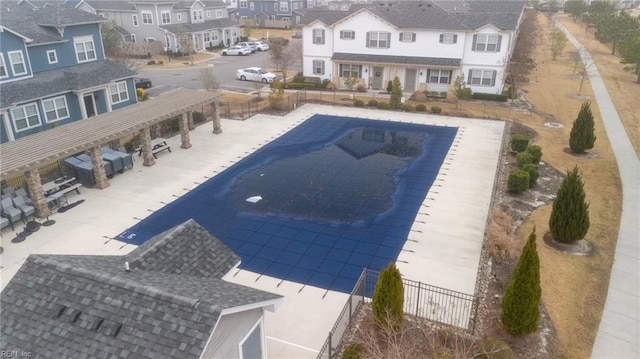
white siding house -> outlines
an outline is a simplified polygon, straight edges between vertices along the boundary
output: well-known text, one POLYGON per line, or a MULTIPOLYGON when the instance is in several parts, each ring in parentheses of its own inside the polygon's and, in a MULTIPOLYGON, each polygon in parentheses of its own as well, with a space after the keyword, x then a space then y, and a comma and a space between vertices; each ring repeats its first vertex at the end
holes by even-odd
POLYGON ((405 92, 423 90, 443 92, 450 89, 456 77, 462 75, 468 86, 475 92, 500 94, 503 90, 507 69, 524 8, 524 1, 489 1, 405 1, 399 2, 377 1, 371 4, 353 5, 350 11, 325 11, 311 10, 305 14, 303 33, 303 72, 305 76, 317 76, 331 81, 339 87, 344 88, 344 80, 349 77, 357 77, 359 83, 371 89, 379 90, 386 88, 387 82, 398 76, 405 92))

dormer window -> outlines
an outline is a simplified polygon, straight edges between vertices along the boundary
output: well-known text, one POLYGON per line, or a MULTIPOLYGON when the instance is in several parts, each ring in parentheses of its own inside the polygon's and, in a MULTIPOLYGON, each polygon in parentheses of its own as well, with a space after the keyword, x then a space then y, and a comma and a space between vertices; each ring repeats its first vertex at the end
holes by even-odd
POLYGON ((76 53, 76 56, 78 63, 86 62, 96 60, 96 53, 92 36, 86 36, 74 38, 74 45, 76 53))
POLYGON ((499 52, 501 45, 501 35, 493 34, 475 34, 473 37, 472 50, 479 52, 499 52))
POLYGON ((49 64, 54 64, 58 62, 56 50, 50 50, 48 51, 47 52, 47 59, 49 64))
POLYGON ((313 43, 316 44, 324 44, 325 42, 325 30, 323 29, 313 29, 313 43))
POLYGON ((8 53, 9 59, 12 69, 14 77, 15 76, 26 74, 27 72, 22 51, 12 51, 8 53))
POLYGON ((144 24, 151 25, 153 24, 152 13, 150 12, 143 12, 141 13, 142 19, 142 23, 144 24))

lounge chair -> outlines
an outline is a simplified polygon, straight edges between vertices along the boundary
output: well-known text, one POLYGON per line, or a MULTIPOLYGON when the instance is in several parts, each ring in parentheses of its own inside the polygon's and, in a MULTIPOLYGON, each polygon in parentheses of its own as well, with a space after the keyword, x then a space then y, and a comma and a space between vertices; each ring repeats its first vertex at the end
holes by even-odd
POLYGON ((27 205, 33 206, 33 202, 29 196, 24 188, 19 188, 19 189, 15 191, 16 198, 18 196, 22 197, 25 201, 27 205))
POLYGON ((15 207, 11 198, 5 198, 0 201, 0 208, 3 216, 11 221, 11 223, 15 223, 18 220, 22 219, 22 213, 19 209, 15 207))
POLYGON ((16 208, 17 208, 21 211, 24 216, 24 220, 26 223, 26 220, 29 216, 34 214, 36 209, 32 206, 27 205, 24 198, 20 196, 16 196, 18 197, 13 198, 13 202, 16 208))
POLYGON ((4 187, 6 188, 2 188, 2 195, 10 195, 12 198, 15 194, 15 192, 13 188, 11 187, 4 187))
POLYGON ((0 229, 4 228, 8 226, 11 226, 12 230, 16 230, 15 229, 12 222, 8 219, 4 217, 0 216, 0 229))

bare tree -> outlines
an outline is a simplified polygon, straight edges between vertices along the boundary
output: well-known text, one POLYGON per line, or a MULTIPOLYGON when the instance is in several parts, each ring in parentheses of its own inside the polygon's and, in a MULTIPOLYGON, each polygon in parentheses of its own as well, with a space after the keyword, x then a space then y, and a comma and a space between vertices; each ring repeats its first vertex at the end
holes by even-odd
POLYGON ((256 95, 256 102, 258 102, 262 100, 261 94, 262 96, 262 91, 266 86, 264 83, 260 82, 254 82, 253 85, 254 91, 256 95))
POLYGON ((286 86, 287 73, 291 67, 296 65, 301 61, 302 45, 298 40, 287 45, 285 45, 281 42, 273 42, 270 52, 270 57, 272 62, 277 70, 282 72, 284 85, 286 86))
POLYGON ((182 52, 183 56, 189 56, 193 65, 193 58, 191 55, 194 50, 193 41, 192 36, 184 26, 180 26, 177 31, 177 37, 181 52, 182 52))
POLYGON ((134 44, 130 42, 125 42, 121 33, 117 30, 117 26, 114 20, 110 20, 101 25, 101 33, 105 55, 108 58, 114 62, 135 71, 139 70, 143 63, 134 56, 135 53, 134 44))
POLYGON ((535 66, 532 56, 533 49, 534 49, 538 31, 538 24, 536 20, 536 13, 533 9, 525 10, 511 60, 509 64, 508 77, 512 87, 511 94, 515 96, 522 83, 526 82, 526 78, 530 72, 535 66))
POLYGON ((579 88, 578 95, 581 95, 585 79, 589 77, 588 69, 594 64, 593 60, 582 46, 578 50, 578 55, 582 60, 582 69, 578 72, 577 72, 580 77, 580 84, 579 88))
POLYGON ((207 67, 200 70, 200 78, 204 87, 207 91, 214 92, 219 90, 219 84, 216 77, 212 67, 207 67))

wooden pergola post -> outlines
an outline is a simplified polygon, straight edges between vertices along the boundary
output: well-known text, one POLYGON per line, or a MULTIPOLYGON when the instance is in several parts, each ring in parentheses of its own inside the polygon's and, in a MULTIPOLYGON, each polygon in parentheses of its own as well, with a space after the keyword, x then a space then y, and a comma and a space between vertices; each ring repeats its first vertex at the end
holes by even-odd
POLYGON ((154 166, 155 162, 152 151, 151 144, 151 132, 149 127, 144 127, 141 132, 141 140, 143 160, 143 166, 154 166))
POLYGON ((95 183, 94 187, 100 189, 108 188, 109 184, 104 166, 100 145, 89 149, 92 164, 96 183, 95 183))
POLYGON ((184 114, 183 112, 181 119, 179 123, 181 142, 181 148, 186 149, 190 148, 192 146, 190 142, 189 127, 189 120, 191 112, 185 112, 184 114))
POLYGON ((42 187, 41 178, 38 168, 25 172, 25 177, 28 190, 30 197, 34 204, 35 212, 36 216, 40 218, 44 218, 50 215, 51 211, 45 201, 44 191, 42 187))

